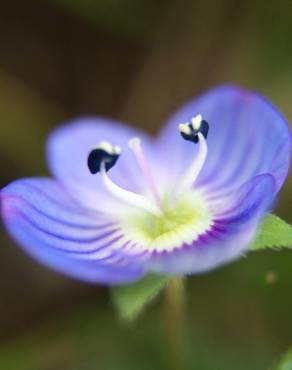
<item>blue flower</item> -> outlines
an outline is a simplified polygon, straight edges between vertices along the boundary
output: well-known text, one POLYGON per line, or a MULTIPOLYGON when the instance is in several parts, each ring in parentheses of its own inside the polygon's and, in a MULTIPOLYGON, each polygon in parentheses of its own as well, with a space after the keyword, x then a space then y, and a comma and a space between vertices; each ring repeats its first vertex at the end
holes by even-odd
POLYGON ((55 179, 35 178, 18 180, 8 185, 1 191, 2 215, 8 231, 30 255, 47 265, 63 273, 86 281, 113 284, 125 283, 139 279, 148 272, 170 275, 180 275, 202 273, 240 257, 247 251, 265 214, 271 207, 288 173, 291 153, 291 135, 285 120, 275 108, 261 96, 232 86, 222 86, 209 91, 198 99, 191 101, 174 114, 155 140, 141 132, 104 118, 84 118, 65 125, 53 132, 48 141, 47 153, 49 165, 55 179))

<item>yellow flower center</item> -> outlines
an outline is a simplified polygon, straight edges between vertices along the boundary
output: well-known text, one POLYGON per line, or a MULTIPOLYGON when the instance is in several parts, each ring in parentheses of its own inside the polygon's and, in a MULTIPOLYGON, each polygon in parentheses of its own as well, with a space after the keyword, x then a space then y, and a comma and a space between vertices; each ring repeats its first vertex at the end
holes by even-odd
POLYGON ((196 192, 192 191, 180 197, 175 203, 171 203, 169 199, 165 198, 162 202, 162 214, 157 215, 146 212, 137 211, 129 213, 122 219, 122 228, 126 237, 132 240, 141 246, 150 249, 161 250, 169 250, 181 246, 185 243, 190 243, 195 240, 202 234, 210 228, 212 224, 212 215, 203 196, 196 192))

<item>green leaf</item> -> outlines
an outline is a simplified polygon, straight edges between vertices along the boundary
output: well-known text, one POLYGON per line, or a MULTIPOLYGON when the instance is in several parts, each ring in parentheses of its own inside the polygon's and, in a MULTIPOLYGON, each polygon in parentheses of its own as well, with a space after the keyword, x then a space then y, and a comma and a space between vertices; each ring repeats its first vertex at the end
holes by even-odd
POLYGON ((142 310, 154 299, 167 283, 168 278, 163 276, 149 275, 135 283, 123 286, 116 287, 112 288, 112 296, 113 302, 116 308, 121 319, 129 322, 135 319, 142 310))
POLYGON ((292 370, 292 350, 290 350, 282 359, 278 365, 275 369, 276 370, 292 370))
POLYGON ((272 214, 268 214, 263 222, 263 223, 256 239, 249 249, 254 250, 259 250, 269 248, 284 247, 288 248, 292 248, 292 226, 287 223, 277 216, 272 214))

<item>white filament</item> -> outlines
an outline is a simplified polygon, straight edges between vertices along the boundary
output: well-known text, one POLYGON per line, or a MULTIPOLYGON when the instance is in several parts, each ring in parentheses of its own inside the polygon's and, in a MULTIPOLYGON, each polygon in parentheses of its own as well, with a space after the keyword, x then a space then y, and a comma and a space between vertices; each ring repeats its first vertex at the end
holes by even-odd
POLYGON ((182 193, 191 189, 202 169, 204 165, 207 155, 208 150, 206 141, 202 133, 199 132, 198 135, 199 142, 198 143, 199 146, 198 151, 190 166, 182 177, 181 181, 179 183, 177 193, 181 194, 182 193))
POLYGON ((137 208, 152 213, 156 215, 160 215, 162 210, 146 198, 143 196, 126 190, 120 187, 113 182, 108 176, 106 171, 105 162, 102 162, 100 168, 100 173, 102 182, 105 187, 109 192, 113 196, 120 201, 128 205, 129 206, 137 208))

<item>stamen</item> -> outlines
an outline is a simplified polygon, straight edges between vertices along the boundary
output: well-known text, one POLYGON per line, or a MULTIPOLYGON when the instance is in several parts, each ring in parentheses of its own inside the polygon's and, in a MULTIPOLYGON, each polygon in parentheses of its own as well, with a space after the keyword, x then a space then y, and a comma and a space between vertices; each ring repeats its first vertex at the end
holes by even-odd
POLYGON ((141 146, 141 142, 140 138, 136 137, 135 137, 130 140, 129 139, 128 145, 133 152, 137 161, 138 164, 143 174, 151 192, 157 204, 160 205, 160 198, 159 193, 153 178, 149 167, 143 151, 141 146))
POLYGON ((100 168, 100 173, 103 184, 108 191, 117 199, 130 206, 147 211, 156 215, 160 215, 162 211, 158 207, 143 196, 126 190, 120 187, 113 182, 108 176, 106 171, 106 167, 104 162, 102 162, 100 168))
POLYGON ((118 159, 121 151, 119 147, 117 146, 113 146, 109 143, 104 141, 100 143, 89 153, 87 162, 88 166, 89 169, 92 174, 95 174, 99 172, 101 163, 104 162, 107 171, 114 166, 118 159))
POLYGON ((152 213, 156 215, 161 215, 161 211, 159 207, 143 196, 126 190, 122 188, 117 185, 108 177, 107 172, 110 168, 112 168, 117 161, 119 157, 120 152, 120 148, 116 146, 112 146, 109 142, 102 142, 97 146, 89 153, 88 160, 88 165, 89 169, 92 174, 100 173, 101 179, 103 184, 110 194, 127 205, 133 207, 152 213))
POLYGON ((191 189, 203 167, 206 159, 208 150, 207 145, 205 138, 207 137, 209 126, 207 122, 203 120, 201 114, 191 119, 191 124, 179 124, 179 130, 183 138, 194 143, 198 143, 199 145, 198 151, 190 166, 182 177, 182 178, 178 186, 178 193, 182 193, 190 189, 191 189))
POLYGON ((200 114, 195 117, 191 119, 191 123, 183 123, 178 126, 180 134, 185 140, 190 141, 196 143, 198 143, 198 133, 201 132, 205 138, 207 138, 209 127, 208 122, 202 119, 202 117, 200 114))
POLYGON ((195 182, 204 165, 207 155, 207 144, 205 139, 202 133, 198 133, 199 146, 197 154, 194 159, 190 166, 184 175, 180 183, 178 188, 180 193, 181 193, 191 188, 192 186, 195 182))
POLYGON ((203 120, 201 114, 200 114, 195 117, 191 119, 191 123, 192 127, 195 131, 198 131, 200 128, 203 120))
POLYGON ((191 135, 192 131, 192 130, 189 126, 188 124, 180 124, 179 126, 179 130, 182 135, 183 135, 183 134, 187 136, 191 135))

